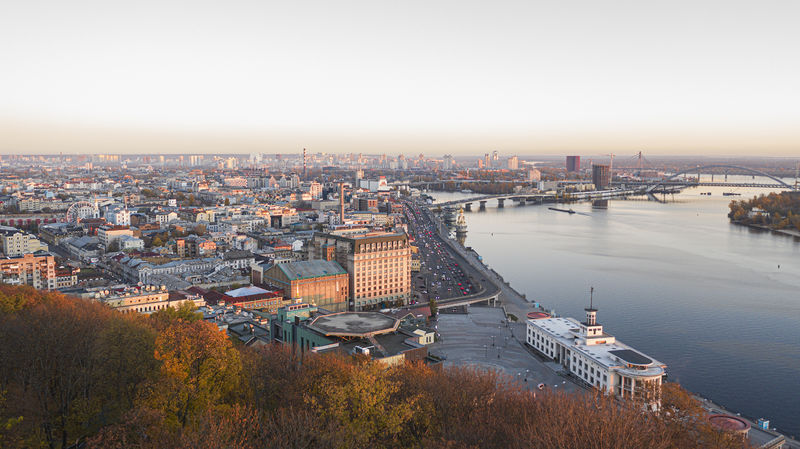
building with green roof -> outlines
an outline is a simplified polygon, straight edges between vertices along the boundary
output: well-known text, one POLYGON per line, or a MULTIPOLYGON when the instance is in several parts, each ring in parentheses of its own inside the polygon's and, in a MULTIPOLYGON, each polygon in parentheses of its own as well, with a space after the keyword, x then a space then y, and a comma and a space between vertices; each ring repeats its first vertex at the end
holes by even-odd
POLYGON ((347 310, 349 293, 349 281, 347 272, 336 261, 320 260, 311 260, 277 264, 267 267, 260 278, 262 283, 284 290, 284 298, 294 301, 300 300, 326 310, 337 312, 347 310))

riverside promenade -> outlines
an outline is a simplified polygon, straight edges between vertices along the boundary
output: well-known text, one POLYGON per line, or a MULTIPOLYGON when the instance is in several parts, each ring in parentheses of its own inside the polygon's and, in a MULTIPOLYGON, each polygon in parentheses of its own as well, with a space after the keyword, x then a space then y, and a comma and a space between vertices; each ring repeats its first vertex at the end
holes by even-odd
MULTIPOLYGON (((537 365, 547 367, 551 372, 546 375, 540 369, 530 378, 538 378, 545 382, 553 382, 553 375, 557 375, 555 364, 543 362, 525 345, 526 321, 527 313, 535 311, 540 312, 550 312, 540 306, 534 308, 534 302, 529 300, 510 286, 501 275, 481 261, 478 254, 474 251, 466 249, 457 242, 449 237, 449 232, 446 226, 431 210, 424 206, 423 211, 434 224, 440 237, 452 251, 460 256, 489 283, 500 289, 499 304, 507 318, 512 314, 518 321, 507 320, 509 336, 514 339, 529 352, 529 357, 536 360, 537 365)), ((781 448, 800 449, 800 442, 771 429, 761 429, 756 426, 755 420, 738 416, 752 425, 747 438, 753 446, 759 448, 781 448)), ((466 349, 462 348, 452 350, 446 344, 439 346, 450 359, 449 352, 458 359, 450 362, 473 363, 483 365, 483 358, 488 363, 490 353, 482 354, 486 349, 483 345, 486 340, 485 336, 480 341, 478 354, 466 358, 458 356, 466 349)), ((696 396, 704 408, 711 413, 721 413, 731 415, 739 415, 730 411, 708 399, 696 396)), ((564 391, 575 391, 584 386, 565 376, 566 384, 562 385, 564 391)), ((447 338, 446 332, 459 328, 458 323, 449 323, 456 320, 449 320, 438 330, 447 338)), ((502 369, 511 375, 518 364, 506 369, 492 361, 493 368, 502 369)), ((473 324, 478 324, 482 320, 478 320, 473 324)), ((474 346, 471 351, 476 352, 474 346)), ((481 335, 480 328, 477 332, 481 335)))
POLYGON ((512 288, 509 283, 504 280, 502 276, 479 260, 477 253, 466 249, 457 242, 449 237, 449 231, 442 221, 431 211, 427 208, 423 208, 429 219, 435 226, 441 240, 445 242, 452 251, 457 254, 468 263, 470 267, 482 276, 481 280, 486 279, 485 283, 493 284, 495 288, 500 290, 498 298, 506 313, 512 315, 517 318, 515 326, 522 327, 522 332, 517 335, 524 340, 525 330, 525 322, 527 313, 536 311, 541 312, 546 311, 540 307, 534 307, 534 303, 512 288))

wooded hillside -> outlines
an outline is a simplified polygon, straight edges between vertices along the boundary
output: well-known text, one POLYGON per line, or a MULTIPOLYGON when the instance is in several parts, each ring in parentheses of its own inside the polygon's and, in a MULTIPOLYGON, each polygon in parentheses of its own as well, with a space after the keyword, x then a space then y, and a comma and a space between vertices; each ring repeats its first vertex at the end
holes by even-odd
POLYGON ((534 394, 493 373, 464 368, 433 370, 419 364, 391 368, 359 358, 336 356, 307 356, 301 361, 282 345, 251 349, 235 344, 213 324, 205 323, 189 308, 164 311, 148 316, 119 314, 98 303, 38 291, 25 287, 0 286, 0 392, 0 446, 7 448, 65 448, 81 443, 94 448, 415 448, 742 448, 742 443, 707 426, 700 405, 674 383, 665 386, 662 414, 642 413, 641 406, 590 395, 534 394))

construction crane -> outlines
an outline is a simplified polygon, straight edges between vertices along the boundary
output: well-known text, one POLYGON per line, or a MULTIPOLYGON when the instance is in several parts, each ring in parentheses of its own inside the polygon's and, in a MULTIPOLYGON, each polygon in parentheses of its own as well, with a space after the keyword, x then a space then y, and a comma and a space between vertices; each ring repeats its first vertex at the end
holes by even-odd
POLYGON ((795 180, 794 187, 796 191, 798 188, 798 176, 800 173, 800 163, 799 161, 796 165, 795 176, 795 180))
POLYGON ((613 181, 613 163, 615 155, 614 153, 605 154, 605 156, 610 156, 609 173, 609 179, 613 181))

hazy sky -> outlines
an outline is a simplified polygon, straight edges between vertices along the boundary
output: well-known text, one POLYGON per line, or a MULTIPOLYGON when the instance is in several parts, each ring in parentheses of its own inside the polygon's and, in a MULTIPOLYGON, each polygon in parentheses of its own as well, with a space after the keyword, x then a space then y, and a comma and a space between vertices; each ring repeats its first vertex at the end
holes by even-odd
POLYGON ((294 152, 305 146, 314 152, 484 153, 495 148, 503 153, 538 154, 615 152, 624 155, 642 150, 650 154, 800 154, 800 0, 699 1, 497 1, 377 1, 286 1, 13 0, 0 3, 0 152, 294 152))

